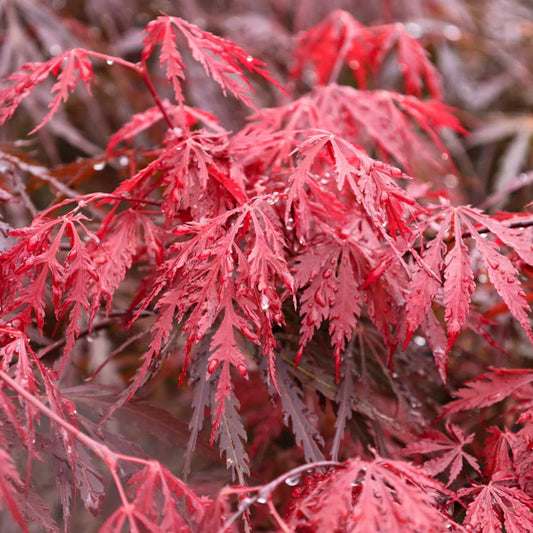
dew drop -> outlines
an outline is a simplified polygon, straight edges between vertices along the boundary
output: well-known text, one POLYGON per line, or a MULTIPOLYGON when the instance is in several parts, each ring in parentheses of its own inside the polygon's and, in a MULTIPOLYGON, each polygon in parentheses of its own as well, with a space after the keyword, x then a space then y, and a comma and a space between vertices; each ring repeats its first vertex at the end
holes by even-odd
POLYGON ((216 369, 218 367, 219 361, 218 359, 211 359, 213 360, 209 361, 207 368, 207 372, 210 374, 212 374, 216 369))
POLYGON ((52 44, 49 48, 49 54, 52 56, 56 56, 62 53, 62 49, 61 45, 57 44, 52 44))
POLYGON ((421 347, 426 345, 426 340, 424 337, 420 336, 415 336, 413 340, 416 345, 421 347))
POLYGON ((267 503, 267 498, 263 497, 265 496, 261 496, 259 497, 258 497, 256 501, 258 502, 256 503, 263 504, 267 503))
POLYGON ((270 306, 270 301, 267 295, 265 294, 263 294, 261 298, 261 309, 264 311, 268 310, 268 309, 270 306))
POLYGON ((423 30, 421 25, 417 23, 413 22, 407 22, 409 23, 405 24, 405 28, 409 35, 414 38, 417 39, 421 38, 423 34, 423 30))
POLYGON ((444 183, 448 188, 452 189, 457 187, 458 183, 458 177, 453 174, 447 174, 444 178, 444 183))
POLYGON ((119 158, 119 165, 125 167, 123 166, 127 166, 129 162, 129 158, 128 157, 124 155, 119 158))
POLYGON ((246 60, 249 64, 250 63, 253 61, 253 57, 249 55, 250 56, 247 56, 246 60))
POLYGON ((321 291, 320 290, 316 292, 314 298, 316 303, 321 306, 326 306, 326 301, 321 291))
POLYGON ((447 161, 449 159, 449 155, 447 153, 443 152, 441 155, 441 159, 445 161, 447 161))
POLYGON ((301 477, 300 475, 297 475, 289 477, 285 480, 285 484, 286 484, 289 486, 295 486, 299 484, 301 477))
POLYGON ((460 29, 460 28, 455 25, 451 24, 447 24, 444 28, 443 33, 444 37, 449 40, 452 41, 457 41, 462 38, 462 33, 460 29))
POLYGON ((86 508, 90 510, 93 509, 98 509, 99 505, 98 499, 94 496, 93 492, 89 490, 86 494, 84 498, 84 503, 86 508))
POLYGON ((110 59, 108 59, 107 61, 106 59, 106 63, 109 67, 110 66, 114 65, 114 61, 110 59))
POLYGON ((104 169, 106 165, 107 164, 103 161, 96 163, 93 165, 93 169, 96 171, 100 171, 104 169))
POLYGON ((392 378, 396 380, 397 379, 399 378, 399 374, 397 372, 393 372, 392 374, 392 378))
POLYGON ((270 196, 267 200, 267 201, 270 205, 274 205, 278 203, 279 198, 279 194, 275 192, 270 195, 270 196))

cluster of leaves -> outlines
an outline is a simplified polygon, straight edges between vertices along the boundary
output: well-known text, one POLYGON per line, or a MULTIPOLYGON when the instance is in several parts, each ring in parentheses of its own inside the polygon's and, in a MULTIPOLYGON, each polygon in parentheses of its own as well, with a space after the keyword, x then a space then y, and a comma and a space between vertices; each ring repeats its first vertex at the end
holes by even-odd
POLYGON ((293 99, 259 61, 238 46, 176 16, 160 15, 146 26, 139 62, 78 47, 41 62, 29 63, 7 77, 0 91, 0 123, 6 122, 52 76, 50 108, 32 132, 50 124, 78 85, 91 92, 102 63, 126 69, 143 81, 155 105, 136 113, 108 139, 106 151, 84 165, 122 178, 116 186, 85 194, 73 189, 84 164, 68 166, 55 176, 10 147, 0 153, 5 171, 0 200, 19 201, 33 216, 28 227, 6 228, 0 256, 0 455, 1 501, 24 531, 32 520, 51 532, 58 528, 35 487, 34 462, 49 461, 54 471, 66 529, 71 526, 73 501, 79 497, 87 510, 98 516, 113 489, 118 502, 103 522, 103 531, 235 531, 255 527, 266 519, 281 531, 529 531, 533 529, 532 426, 533 373, 527 369, 493 368, 464 385, 440 413, 445 433, 428 427, 440 405, 418 400, 425 394, 419 378, 424 375, 430 391, 447 384, 449 363, 480 335, 496 352, 506 351, 490 335, 500 328, 482 313, 500 314, 489 305, 497 296, 522 329, 525 347, 533 343, 526 289, 533 265, 532 217, 526 213, 486 213, 417 178, 417 172, 442 178, 455 170, 441 137, 442 131, 466 134, 451 108, 442 103, 442 82, 424 47, 399 23, 365 27, 346 11, 337 11, 297 37, 290 85, 309 88, 293 99), (192 395, 183 478, 194 472, 194 453, 210 415, 210 446, 216 443, 236 485, 206 496, 106 425, 153 383, 169 366, 192 395), (65 386, 68 372, 79 366, 81 338, 112 327, 139 332, 104 354, 104 365, 141 337, 149 337, 127 386, 117 392, 100 420, 81 412, 84 395, 65 386), (187 62, 187 53, 223 91, 254 111, 247 124, 236 132, 228 131, 215 115, 186 104, 187 62), (46 209, 38 211, 21 182, 47 183, 56 196, 46 209), (264 109, 253 101, 253 80, 273 86, 277 91, 278 105, 264 109), (484 409, 495 425, 489 429, 451 419, 473 409, 484 409), (378 89, 382 71, 394 69, 403 92, 378 89), (152 71, 153 58, 162 71, 169 98, 159 96, 152 71), (279 499, 285 484, 295 488, 285 509, 279 499), (257 487, 246 484, 251 475, 271 480, 257 487), (144 141, 155 128, 162 134, 153 145, 144 141), (25 450, 26 466, 17 463, 16 450, 25 450), (106 491, 106 475, 116 488, 106 491))

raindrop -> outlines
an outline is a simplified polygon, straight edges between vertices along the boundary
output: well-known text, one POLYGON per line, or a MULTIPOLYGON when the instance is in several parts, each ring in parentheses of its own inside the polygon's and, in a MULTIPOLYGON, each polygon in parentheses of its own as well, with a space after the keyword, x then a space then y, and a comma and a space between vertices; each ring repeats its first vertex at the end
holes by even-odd
POLYGON ((314 298, 316 303, 321 306, 325 307, 326 305, 326 301, 323 294, 319 289, 315 294, 315 296, 314 298))
POLYGON ((52 56, 56 56, 62 53, 62 47, 58 44, 57 43, 52 45, 49 48, 49 54, 52 56))
POLYGON ((106 59, 106 63, 109 67, 110 66, 114 65, 114 61, 110 59, 108 59, 107 61, 106 59))
POLYGON ((416 345, 421 347, 426 345, 426 339, 423 337, 419 336, 415 336, 413 340, 416 345))
POLYGON ((279 197, 278 193, 275 192, 270 195, 270 196, 267 200, 267 201, 270 205, 274 205, 277 204, 278 200, 279 200, 278 195, 279 197))
POLYGON ((455 25, 451 24, 447 24, 443 29, 443 33, 445 38, 451 41, 456 41, 460 39, 461 39, 462 35, 460 28, 455 25))
POLYGON ((405 25, 405 28, 410 36, 416 39, 420 38, 423 34, 423 30, 420 24, 414 22, 410 22, 405 25))
POLYGON ((397 379, 399 378, 399 374, 397 372, 393 372, 392 374, 392 378, 396 380, 397 379))
POLYGON ((127 166, 129 162, 129 160, 128 156, 121 156, 119 159, 119 165, 122 166, 127 166))
POLYGON ((285 481, 285 483, 289 486, 295 486, 299 484, 300 480, 300 475, 296 475, 294 476, 288 477, 285 481))
POLYGON ((93 165, 93 169, 96 171, 100 171, 104 169, 106 165, 107 164, 103 161, 96 163, 93 165))
POLYGON ((250 63, 253 61, 253 57, 251 56, 247 56, 246 61, 250 63))
POLYGON ((94 496, 92 491, 88 490, 84 498, 84 502, 87 509, 97 509, 99 505, 98 499, 94 496))
POLYGON ((261 298, 261 309, 264 311, 268 310, 268 309, 270 305, 270 301, 267 295, 263 294, 261 298))
POLYGON ((216 369, 219 363, 218 359, 212 359, 209 363, 207 367, 207 370, 209 374, 212 374, 216 369))
POLYGON ((265 496, 261 496, 259 497, 258 497, 256 501, 258 502, 256 503, 263 504, 267 503, 267 498, 263 497, 265 496))
POLYGON ((458 183, 458 177, 453 174, 447 174, 444 178, 444 182, 446 186, 447 187, 451 189, 457 187, 458 183))

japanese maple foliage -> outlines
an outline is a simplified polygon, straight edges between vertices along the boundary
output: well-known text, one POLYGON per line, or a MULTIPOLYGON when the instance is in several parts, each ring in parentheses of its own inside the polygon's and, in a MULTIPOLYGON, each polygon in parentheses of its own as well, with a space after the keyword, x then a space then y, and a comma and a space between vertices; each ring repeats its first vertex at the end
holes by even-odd
MULTIPOLYGON (((72 528, 77 499, 98 519, 102 531, 180 531, 201 532, 251 530, 369 532, 504 531, 511 533, 533 530, 533 370, 492 367, 466 383, 451 402, 445 387, 466 377, 448 376, 460 354, 483 341, 499 355, 505 351, 491 335, 500 325, 487 319, 500 300, 519 328, 530 354, 533 337, 528 290, 533 266, 532 218, 525 213, 489 213, 461 202, 442 187, 442 177, 456 170, 440 133, 468 134, 443 100, 442 82, 427 50, 400 24, 365 26, 347 12, 337 11, 296 38, 290 79, 278 82, 263 63, 238 46, 178 17, 162 14, 146 26, 139 61, 77 47, 41 63, 29 63, 7 78, 0 92, 0 125, 13 118, 23 102, 50 77, 54 79, 48 111, 31 133, 45 129, 79 85, 96 93, 100 68, 114 64, 142 81, 152 102, 104 140, 107 149, 85 164, 95 171, 105 168, 110 181, 89 193, 79 183, 85 162, 57 173, 26 163, 13 147, 4 155, 14 178, 0 201, 18 199, 32 217, 27 227, 10 227, 0 257, 0 502, 25 532, 35 520, 46 532, 72 528), (145 392, 164 385, 161 375, 180 387, 190 405, 182 472, 174 473, 117 430, 113 422, 145 392), (189 66, 194 60, 221 91, 252 110, 247 124, 232 132, 213 114, 189 105, 189 66), (206 494, 195 480, 196 450, 216 445, 236 486, 220 486, 206 494), (118 373, 107 408, 96 416, 83 406, 109 397, 110 390, 85 384, 135 344, 143 344, 128 372, 118 373), (57 523, 38 491, 37 463, 52 465, 63 518, 57 523), (107 350, 96 364, 83 356, 84 340, 97 332, 107 332, 107 350), (48 207, 36 209, 31 191, 15 186, 28 177, 54 194, 48 207), (278 103, 264 108, 254 100, 254 84, 273 86, 278 103), (393 72, 395 90, 379 87, 384 69, 393 72), (491 429, 463 414, 482 409, 491 429), (80 386, 67 387, 67 377, 78 372, 80 386), (293 487, 288 506, 283 504, 284 484, 293 487)), ((168 426, 178 422, 155 409, 152 416, 168 426)))

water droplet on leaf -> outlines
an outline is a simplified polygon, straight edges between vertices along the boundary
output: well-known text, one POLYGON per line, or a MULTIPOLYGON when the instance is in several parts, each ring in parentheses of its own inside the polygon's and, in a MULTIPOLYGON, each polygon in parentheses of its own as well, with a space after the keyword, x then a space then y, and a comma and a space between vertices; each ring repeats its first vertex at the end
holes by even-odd
POLYGON ((265 294, 263 294, 261 298, 261 309, 264 311, 268 310, 268 309, 270 306, 270 301, 267 295, 265 294))
POLYGON ((217 359, 211 359, 213 360, 209 361, 207 368, 207 372, 210 374, 211 374, 215 371, 218 366, 219 362, 217 359))
POLYGON ((294 476, 288 477, 285 481, 285 483, 289 486, 297 486, 300 481, 301 477, 300 475, 296 475, 294 476))

